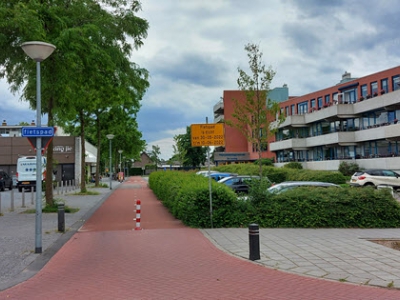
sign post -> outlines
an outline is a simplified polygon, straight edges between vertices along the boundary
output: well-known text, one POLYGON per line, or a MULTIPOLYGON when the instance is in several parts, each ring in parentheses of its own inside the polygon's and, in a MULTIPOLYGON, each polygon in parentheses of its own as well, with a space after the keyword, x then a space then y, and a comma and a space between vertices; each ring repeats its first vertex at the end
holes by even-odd
MULTIPOLYGON (((224 129, 224 125, 221 123, 208 124, 208 118, 206 118, 206 124, 191 124, 191 143, 192 147, 200 147, 207 146, 208 166, 208 174, 210 175, 210 155, 209 146, 225 146, 224 129)), ((212 200, 211 179, 211 175, 209 177, 209 182, 210 204, 210 218, 211 228, 213 228, 212 209, 212 200)))

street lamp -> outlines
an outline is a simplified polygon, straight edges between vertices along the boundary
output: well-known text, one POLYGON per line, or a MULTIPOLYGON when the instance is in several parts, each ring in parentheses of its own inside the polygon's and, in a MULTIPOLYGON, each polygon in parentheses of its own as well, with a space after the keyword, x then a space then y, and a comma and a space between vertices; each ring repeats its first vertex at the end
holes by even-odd
POLYGON ((109 139, 109 162, 110 174, 110 178, 109 185, 111 191, 112 189, 112 144, 111 140, 115 137, 114 136, 113 134, 109 134, 105 136, 109 139))
MULTIPOLYGON (((37 116, 36 127, 41 127, 41 89, 40 62, 44 60, 51 55, 56 48, 54 45, 38 41, 32 41, 30 42, 26 42, 21 45, 22 48, 25 53, 36 62, 37 77, 36 80, 36 92, 37 104, 36 102, 37 116)), ((35 253, 42 253, 42 142, 41 137, 36 137, 36 204, 35 227, 35 253)))

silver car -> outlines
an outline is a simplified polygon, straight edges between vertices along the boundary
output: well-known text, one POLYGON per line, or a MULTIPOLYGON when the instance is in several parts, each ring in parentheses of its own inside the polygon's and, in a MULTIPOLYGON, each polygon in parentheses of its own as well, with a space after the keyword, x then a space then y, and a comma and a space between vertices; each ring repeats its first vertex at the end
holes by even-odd
POLYGON ((339 185, 331 183, 324 182, 306 181, 286 181, 288 182, 284 182, 271 186, 268 190, 270 193, 279 194, 288 190, 293 189, 299 187, 325 187, 323 188, 332 187, 340 187, 339 185))

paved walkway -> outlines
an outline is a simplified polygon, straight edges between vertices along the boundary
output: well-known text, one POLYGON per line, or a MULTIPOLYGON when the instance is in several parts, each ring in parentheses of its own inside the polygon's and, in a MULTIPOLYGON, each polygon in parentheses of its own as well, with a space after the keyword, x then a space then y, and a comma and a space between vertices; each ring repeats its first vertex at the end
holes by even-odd
MULTIPOLYGON (((248 245, 247 229, 213 229, 199 230, 185 227, 170 215, 149 189, 146 181, 139 177, 132 177, 127 181, 118 185, 104 202, 85 223, 83 218, 73 224, 84 223, 77 233, 71 226, 71 236, 61 249, 52 253, 41 270, 38 262, 55 244, 44 247, 46 251, 42 255, 32 254, 37 257, 24 271, 10 278, 3 278, 3 286, 25 280, 0 292, 0 299, 238 299, 400 299, 400 290, 368 286, 372 280, 365 282, 365 274, 375 274, 373 279, 382 278, 374 284, 384 286, 389 279, 395 287, 400 276, 394 272, 400 257, 400 252, 369 242, 366 238, 399 236, 398 230, 352 230, 264 229, 260 230, 261 260, 256 262, 247 261, 248 245), (142 199, 141 230, 134 230, 135 199, 142 199), (363 285, 346 283, 349 279, 346 272, 357 274, 363 285), (315 278, 338 273, 340 278, 322 279, 315 278), (357 260, 368 265, 356 264, 357 260), (340 259, 348 264, 339 264, 340 259), (233 252, 236 257, 225 252, 233 252), (37 264, 36 270, 30 267, 37 264), (335 269, 329 270, 333 264, 335 269), (378 271, 371 267, 375 265, 378 271)), ((93 206, 102 204, 100 197, 94 197, 93 206)), ((64 238, 65 234, 58 237, 57 242, 64 238)), ((0 261, 0 270, 6 262, 0 261)), ((0 229, 3 221, 0 216, 0 229)))

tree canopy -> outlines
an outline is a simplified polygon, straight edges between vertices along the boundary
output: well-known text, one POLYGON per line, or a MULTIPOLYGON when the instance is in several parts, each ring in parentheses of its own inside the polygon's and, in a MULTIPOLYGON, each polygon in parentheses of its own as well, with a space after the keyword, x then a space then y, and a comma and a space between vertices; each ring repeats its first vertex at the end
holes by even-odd
POLYGON ((258 45, 249 43, 245 47, 249 61, 250 74, 238 67, 239 78, 237 80, 238 87, 243 92, 245 97, 244 102, 237 99, 231 99, 234 103, 234 111, 232 115, 233 120, 225 120, 226 124, 236 128, 244 135, 248 142, 252 144, 258 153, 260 176, 262 175, 262 152, 267 150, 269 137, 275 132, 276 118, 278 115, 278 124, 284 121, 283 115, 279 115, 280 108, 278 103, 269 98, 270 85, 276 73, 271 66, 267 67, 263 64, 262 57, 263 53, 260 50, 258 45))
MULTIPOLYGON (((125 133, 126 146, 120 149, 139 152, 131 154, 136 155, 143 149, 145 143, 141 139, 141 135, 137 128, 136 115, 140 108, 140 102, 149 85, 147 71, 130 61, 131 53, 143 44, 143 40, 147 37, 148 22, 136 15, 141 8, 140 1, 110 0, 58 0, 48 1, 9 0, 0 2, 0 67, 0 78, 6 78, 12 92, 22 91, 21 99, 30 103, 31 108, 36 109, 36 73, 35 62, 25 55, 20 46, 25 41, 42 41, 54 44, 57 48, 51 56, 41 63, 42 114, 47 112, 50 126, 57 124, 69 128, 72 133, 71 126, 77 126, 83 142, 87 127, 94 127, 97 147, 106 143, 105 134, 110 133, 125 133), (140 147, 129 148, 128 138, 132 138, 140 147), (125 122, 123 130, 121 122, 125 122)), ((85 149, 82 141, 82 151, 81 189, 85 191, 85 149)), ((52 159, 52 150, 49 146, 48 161, 52 159)), ((46 198, 52 197, 46 193, 46 198)))

